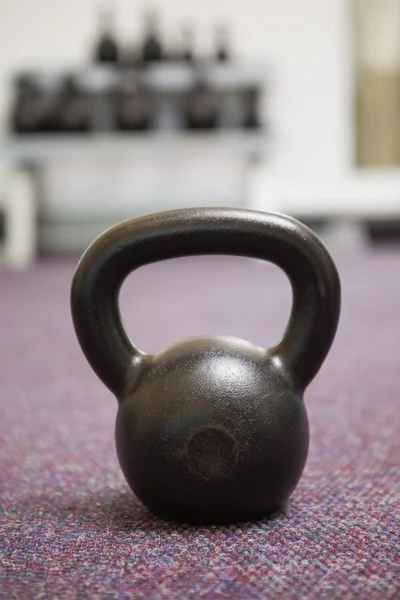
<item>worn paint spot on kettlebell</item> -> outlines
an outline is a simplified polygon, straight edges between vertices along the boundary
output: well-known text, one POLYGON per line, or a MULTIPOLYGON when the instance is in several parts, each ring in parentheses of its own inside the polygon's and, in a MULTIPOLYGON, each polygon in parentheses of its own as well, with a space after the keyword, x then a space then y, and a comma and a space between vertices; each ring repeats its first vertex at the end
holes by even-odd
POLYGON ((193 431, 189 436, 185 447, 185 451, 190 471, 199 477, 205 480, 216 480, 228 476, 230 472, 234 469, 238 457, 237 443, 233 435, 227 430, 220 425, 200 427, 193 431))

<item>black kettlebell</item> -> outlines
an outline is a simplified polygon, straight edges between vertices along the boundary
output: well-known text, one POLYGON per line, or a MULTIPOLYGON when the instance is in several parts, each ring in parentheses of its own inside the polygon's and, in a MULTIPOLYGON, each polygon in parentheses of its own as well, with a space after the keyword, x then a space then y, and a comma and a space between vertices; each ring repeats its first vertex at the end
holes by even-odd
MULTIPOLYGON (((338 272, 326 248, 312 231, 295 219, 279 214, 235 208, 198 208, 167 211, 125 221, 109 229, 93 242, 80 260, 72 282, 71 304, 74 327, 83 352, 96 374, 117 398, 119 404, 115 430, 117 455, 123 472, 134 494, 154 513, 164 518, 187 523, 214 524, 259 519, 280 508, 293 492, 303 472, 309 449, 309 429, 303 394, 323 364, 336 334, 340 314, 341 294, 338 272), (150 356, 132 345, 125 332, 120 317, 118 298, 122 282, 134 269, 157 261, 196 254, 228 254, 264 259, 278 265, 290 279, 293 291, 292 313, 283 338, 276 346, 268 350, 239 339, 226 337, 207 337, 183 341, 150 356)), ((209 298, 212 289, 204 291, 209 298)))

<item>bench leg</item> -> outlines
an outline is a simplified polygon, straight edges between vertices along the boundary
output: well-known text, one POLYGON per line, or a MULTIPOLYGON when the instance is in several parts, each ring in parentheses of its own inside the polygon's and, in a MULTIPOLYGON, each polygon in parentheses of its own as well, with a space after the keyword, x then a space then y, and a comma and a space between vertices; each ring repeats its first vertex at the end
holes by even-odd
POLYGON ((2 255, 3 261, 6 265, 12 268, 21 269, 26 268, 32 264, 35 258, 36 250, 36 216, 34 192, 32 183, 28 175, 19 171, 11 173, 8 178, 3 205, 5 212, 5 237, 2 255))

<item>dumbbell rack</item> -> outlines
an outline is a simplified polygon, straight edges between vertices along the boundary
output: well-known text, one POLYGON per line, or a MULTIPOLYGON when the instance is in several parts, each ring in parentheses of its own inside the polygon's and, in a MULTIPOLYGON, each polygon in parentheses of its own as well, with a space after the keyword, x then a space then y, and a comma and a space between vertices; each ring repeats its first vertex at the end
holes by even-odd
MULTIPOLYGON (((247 203, 247 189, 250 170, 256 161, 261 160, 267 150, 268 130, 264 122, 252 127, 244 126, 241 99, 248 90, 253 90, 261 102, 266 80, 265 67, 231 59, 228 63, 205 63, 200 66, 169 62, 147 66, 143 69, 125 69, 107 65, 91 65, 73 73, 74 79, 90 98, 91 106, 90 124, 85 131, 37 131, 24 133, 11 129, 2 151, 11 162, 29 172, 35 191, 40 240, 42 230, 45 239, 44 246, 51 248, 57 246, 69 248, 72 242, 61 242, 63 230, 66 237, 73 237, 80 250, 91 237, 119 219, 160 208, 196 204, 220 204, 243 205, 247 203), (108 208, 88 202, 87 212, 83 207, 74 221, 73 202, 65 201, 58 214, 49 207, 44 181, 44 173, 54 166, 93 164, 98 169, 105 165, 136 164, 147 160, 156 175, 159 167, 167 162, 176 172, 172 184, 159 176, 159 193, 166 198, 157 205, 157 190, 153 187, 148 199, 145 191, 138 192, 140 198, 135 198, 135 186, 132 186, 132 199, 129 206, 118 207, 118 203, 110 200, 108 208), (152 106, 151 126, 144 130, 121 130, 117 125, 110 101, 115 91, 127 85, 132 89, 146 90, 152 106), (182 105, 200 80, 217 97, 218 113, 216 125, 212 128, 189 129, 184 123, 182 105), (237 178, 225 195, 218 192, 213 196, 212 180, 216 176, 202 169, 202 157, 208 157, 208 162, 217 165, 219 160, 232 162, 232 175, 237 178), (185 168, 186 161, 191 161, 192 175, 197 169, 192 166, 198 162, 197 178, 207 183, 203 200, 199 195, 195 176, 188 178, 185 168)), ((70 73, 39 71, 30 73, 49 94, 55 94, 61 81, 70 73)))

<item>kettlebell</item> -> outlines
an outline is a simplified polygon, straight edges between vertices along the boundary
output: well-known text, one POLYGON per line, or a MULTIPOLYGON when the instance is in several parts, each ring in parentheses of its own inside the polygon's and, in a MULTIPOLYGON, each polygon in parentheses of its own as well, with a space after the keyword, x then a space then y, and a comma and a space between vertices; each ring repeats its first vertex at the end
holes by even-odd
MULTIPOLYGON (((303 473, 309 449, 309 425, 303 395, 323 364, 334 340, 340 316, 341 292, 339 275, 329 252, 314 232, 296 219, 280 214, 242 208, 206 207, 164 211, 124 221, 110 228, 94 240, 79 260, 71 285, 71 308, 74 327, 82 351, 93 370, 118 401, 115 435, 117 457, 123 473, 134 495, 154 514, 164 519, 190 524, 221 524, 259 520, 282 508, 295 489, 303 473), (291 313, 282 340, 269 350, 233 337, 215 336, 184 340, 151 355, 134 346, 123 327, 118 301, 121 285, 132 271, 147 264, 183 256, 216 254, 243 256, 267 261, 281 268, 290 281, 293 294, 291 313)), ((212 289, 204 291, 210 297, 212 289)))

